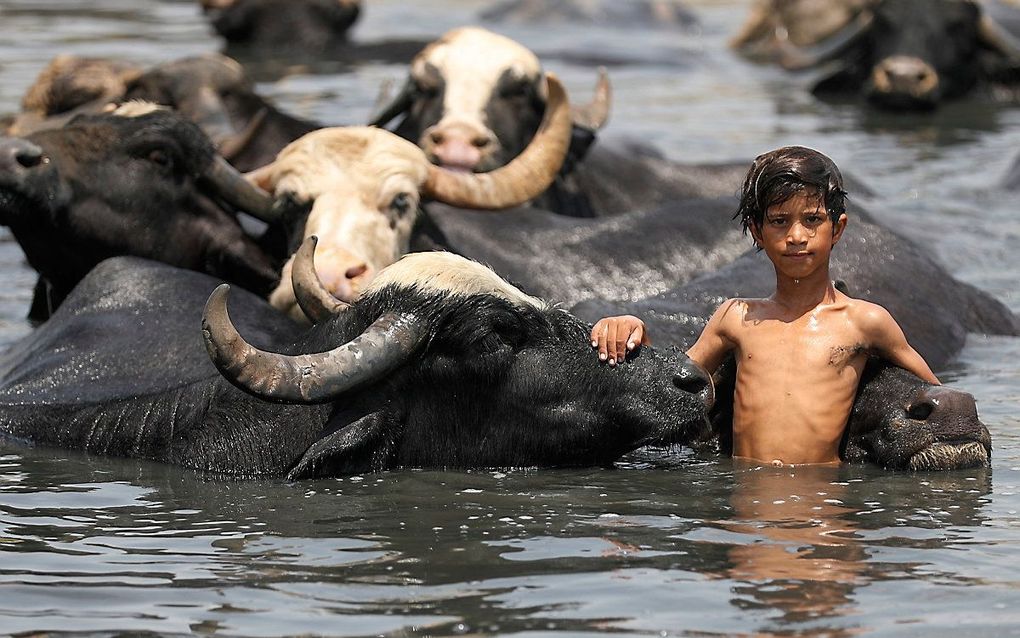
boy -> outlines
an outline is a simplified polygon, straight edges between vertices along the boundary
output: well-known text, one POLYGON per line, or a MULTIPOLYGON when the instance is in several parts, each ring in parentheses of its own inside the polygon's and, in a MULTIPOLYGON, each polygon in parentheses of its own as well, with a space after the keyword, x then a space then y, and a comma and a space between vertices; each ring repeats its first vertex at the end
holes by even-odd
MULTIPOLYGON (((878 355, 931 383, 940 384, 926 363, 909 345, 894 318, 881 306, 849 297, 835 289, 829 275, 829 255, 846 228, 845 193, 840 172, 828 157, 805 147, 785 147, 756 157, 745 179, 738 211, 745 232, 750 232, 758 249, 764 251, 775 269, 776 291, 765 299, 729 299, 712 316, 696 343, 686 353, 713 374, 729 353, 735 354, 737 365, 733 423, 733 456, 778 464, 839 463, 838 448, 868 355, 878 355)), ((600 319, 591 332, 592 344, 610 365, 623 361, 628 351, 647 341, 644 323, 630 315, 600 319)))

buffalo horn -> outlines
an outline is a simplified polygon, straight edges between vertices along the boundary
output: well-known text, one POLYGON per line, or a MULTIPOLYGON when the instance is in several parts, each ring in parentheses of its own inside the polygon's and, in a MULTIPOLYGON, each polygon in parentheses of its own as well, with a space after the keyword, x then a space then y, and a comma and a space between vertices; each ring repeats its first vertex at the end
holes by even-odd
POLYGON ((268 109, 262 108, 251 119, 243 131, 235 135, 230 136, 222 140, 219 145, 219 151, 221 156, 229 161, 235 159, 249 145, 264 122, 268 113, 268 109))
POLYGON ((220 196, 229 204, 267 223, 272 223, 278 221, 278 215, 273 207, 273 200, 269 195, 247 180, 221 156, 216 155, 204 177, 213 185, 220 196))
POLYGON ((423 188, 423 194, 434 199, 457 207, 491 209, 505 208, 521 204, 541 194, 552 184, 565 159, 572 133, 572 124, 569 103, 565 89, 553 73, 546 74, 547 101, 543 119, 529 146, 507 165, 487 173, 460 173, 429 164, 429 175, 423 188))
POLYGON ((202 130, 218 147, 238 134, 219 95, 211 88, 204 86, 198 89, 195 94, 180 102, 177 106, 177 110, 183 113, 202 129, 202 130))
POLYGON ((379 98, 376 103, 382 103, 385 105, 376 108, 374 116, 370 118, 369 125, 372 126, 383 127, 395 118, 409 109, 412 103, 416 90, 415 83, 410 79, 408 79, 397 95, 387 103, 384 103, 385 95, 389 91, 389 87, 385 85, 381 88, 379 98))
POLYGON ((612 90, 607 70, 602 66, 598 70, 598 77, 594 94, 590 103, 586 105, 573 107, 572 112, 573 121, 577 125, 592 131, 602 130, 608 119, 612 98, 612 90))
POLYGON ((801 47, 793 44, 787 39, 781 39, 781 48, 779 58, 779 64, 789 70, 799 70, 814 67, 833 59, 851 47, 870 26, 873 19, 873 12, 864 9, 844 28, 825 39, 819 44, 808 47, 801 47))
POLYGON ((362 334, 345 344, 324 353, 296 355, 284 355, 260 350, 244 341, 230 321, 226 307, 229 284, 221 284, 211 295, 205 307, 202 323, 203 337, 212 362, 226 379, 244 391, 272 402, 305 404, 328 402, 344 392, 376 380, 401 365, 424 341, 427 335, 414 315, 390 313, 384 314, 374 321, 362 334))
POLYGON ((347 309, 350 305, 334 297, 322 284, 314 268, 314 253, 317 242, 317 237, 313 235, 305 239, 295 255, 291 272, 293 289, 299 306, 313 324, 317 324, 347 309))
POLYGON ((1015 59, 1020 58, 1020 43, 1016 38, 1006 31, 993 19, 989 15, 985 14, 981 17, 978 27, 978 34, 982 43, 1005 56, 1015 59))

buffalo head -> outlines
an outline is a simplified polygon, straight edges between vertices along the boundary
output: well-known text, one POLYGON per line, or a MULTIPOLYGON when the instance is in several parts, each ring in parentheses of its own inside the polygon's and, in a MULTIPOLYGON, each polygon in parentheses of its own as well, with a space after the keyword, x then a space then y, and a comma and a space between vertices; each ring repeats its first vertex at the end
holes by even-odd
POLYGON ((239 45, 256 49, 323 51, 346 41, 347 32, 360 15, 360 0, 201 0, 202 7, 216 31, 232 45, 239 45))
MULTIPOLYGON (((317 440, 289 472, 294 478, 400 467, 490 467, 606 464, 642 444, 683 444, 708 433, 705 409, 713 401, 708 375, 683 355, 664 356, 651 350, 634 354, 633 364, 618 372, 599 365, 586 342, 586 326, 572 316, 520 291, 480 265, 446 252, 410 254, 381 273, 353 305, 334 304, 329 314, 312 313, 320 319, 293 355, 274 354, 252 347, 236 332, 226 312, 226 285, 210 296, 202 323, 209 355, 223 376, 243 390, 272 403, 332 403, 332 414, 317 440)), ((313 280, 309 248, 294 268, 313 280)), ((328 291, 319 289, 316 298, 328 297, 328 291)))
POLYGON ((10 227, 31 264, 48 284, 51 310, 97 262, 115 255, 139 255, 220 276, 257 291, 268 292, 278 279, 274 263, 242 230, 230 208, 248 210, 270 219, 266 198, 217 156, 207 137, 194 125, 171 112, 147 104, 129 103, 112 113, 79 116, 63 128, 39 131, 24 138, 0 138, 0 222, 10 227))
POLYGON ((17 115, 8 129, 8 135, 24 135, 47 128, 59 128, 76 115, 101 112, 108 104, 139 100, 170 107, 197 124, 214 142, 223 156, 240 170, 250 170, 266 164, 289 142, 314 129, 320 125, 284 114, 256 93, 253 84, 239 64, 231 58, 214 53, 162 63, 146 70, 115 60, 58 56, 40 74, 25 94, 22 113, 17 115))
MULTIPOLYGON (((317 130, 292 143, 281 152, 275 162, 251 174, 250 179, 281 201, 292 201, 310 208, 301 236, 317 235, 320 239, 316 255, 320 277, 333 294, 350 302, 377 274, 407 251, 422 199, 431 199, 463 207, 493 209, 518 205, 540 194, 553 181, 563 162, 569 142, 571 119, 564 89, 552 75, 542 83, 549 100, 543 123, 530 145, 508 165, 487 174, 475 174, 453 171, 432 165, 419 147, 386 131, 374 128, 341 128, 317 130)), ((269 301, 281 309, 296 309, 289 276, 291 262, 286 263, 280 286, 272 294, 269 301)), ((289 253, 298 245, 292 242, 289 253)))
POLYGON ((817 94, 859 92, 878 107, 901 110, 920 110, 936 108, 941 101, 964 95, 982 81, 1009 81, 1020 60, 1020 45, 985 13, 979 4, 970 0, 878 0, 857 22, 854 33, 820 55, 810 54, 799 56, 800 64, 814 63, 823 57, 839 57, 844 63, 841 69, 818 83, 813 90, 817 94))
MULTIPOLYGON (((538 128, 547 100, 542 66, 535 54, 513 40, 480 28, 469 27, 452 30, 429 45, 412 60, 409 78, 401 91, 373 119, 372 123, 381 126, 402 115, 395 129, 397 134, 418 144, 431 162, 445 167, 468 171, 485 172, 506 164, 526 147, 538 128)), ((574 112, 575 122, 591 131, 601 128, 608 116, 609 84, 603 73, 594 104, 574 112)))
POLYGON ((991 438, 987 429, 978 418, 974 397, 967 393, 944 386, 933 386, 898 368, 872 362, 865 370, 843 442, 842 458, 849 462, 871 462, 890 469, 929 470, 954 469, 988 465, 991 451, 991 438))

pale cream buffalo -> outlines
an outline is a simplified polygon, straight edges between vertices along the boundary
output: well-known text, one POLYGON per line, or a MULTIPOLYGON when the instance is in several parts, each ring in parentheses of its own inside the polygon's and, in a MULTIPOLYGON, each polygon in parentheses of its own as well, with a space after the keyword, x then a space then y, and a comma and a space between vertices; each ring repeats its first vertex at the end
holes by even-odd
MULTIPOLYGON (((330 128, 312 132, 285 147, 273 163, 250 174, 249 179, 278 199, 285 197, 312 204, 302 235, 319 237, 314 261, 319 278, 335 297, 345 302, 355 299, 382 269, 407 252, 422 199, 436 200, 459 207, 493 209, 521 205, 547 189, 564 162, 572 127, 569 104, 563 86, 550 74, 543 85, 548 105, 540 128, 528 147, 508 165, 489 173, 475 174, 441 168, 430 163, 425 152, 412 143, 382 129, 367 127, 330 128)), ((300 317, 291 280, 293 257, 284 265, 281 284, 268 299, 276 307, 300 317)))

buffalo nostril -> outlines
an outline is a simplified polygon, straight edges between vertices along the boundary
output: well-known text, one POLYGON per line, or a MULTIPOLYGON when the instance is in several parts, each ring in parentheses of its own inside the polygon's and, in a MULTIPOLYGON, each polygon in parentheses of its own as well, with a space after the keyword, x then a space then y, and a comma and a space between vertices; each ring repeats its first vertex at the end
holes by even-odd
POLYGON ((916 402, 907 407, 907 413, 908 417, 915 420, 927 420, 936 407, 934 402, 926 400, 921 400, 923 401, 916 402))
POLYGON ((487 137, 478 137, 474 139, 473 138, 472 143, 476 148, 483 149, 489 145, 492 141, 487 137))
POLYGON ((28 168, 32 168, 43 162, 43 155, 42 150, 37 147, 32 147, 30 148, 23 148, 18 150, 15 155, 15 161, 23 167, 28 168))
POLYGON ((433 144, 440 145, 444 142, 444 135, 439 132, 434 132, 429 135, 430 140, 433 144))
POLYGON ((710 376, 701 366, 690 360, 680 366, 679 372, 673 376, 673 384, 679 389, 699 397, 708 409, 714 404, 714 387, 710 376))
POLYGON ((364 274, 368 269, 367 265, 362 263, 352 267, 348 268, 345 273, 345 279, 353 279, 364 274))

